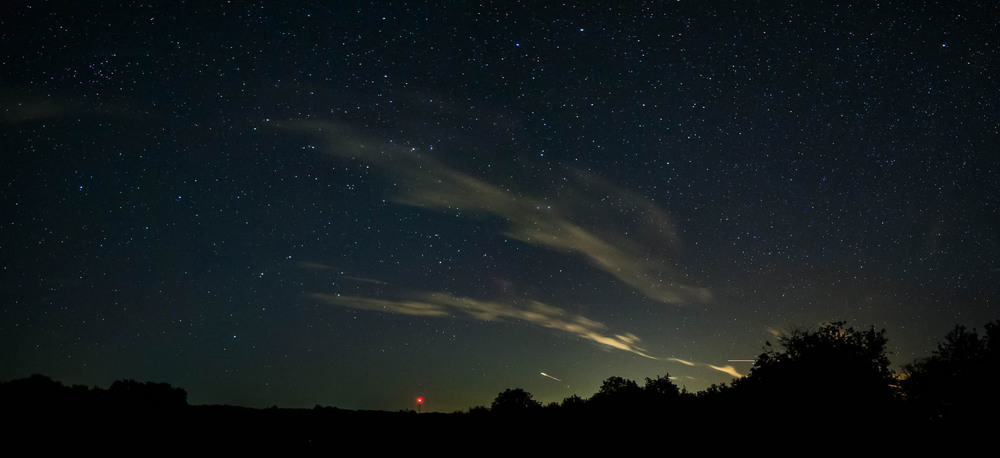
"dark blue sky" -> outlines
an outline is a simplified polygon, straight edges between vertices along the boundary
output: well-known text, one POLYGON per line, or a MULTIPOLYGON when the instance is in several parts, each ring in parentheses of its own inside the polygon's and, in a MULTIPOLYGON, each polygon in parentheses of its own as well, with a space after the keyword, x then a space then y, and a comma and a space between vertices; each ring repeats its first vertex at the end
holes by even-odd
POLYGON ((397 2, 248 2, 154 6, 115 2, 90 5, 21 1, 0 9, 0 136, 6 165, 0 173, 0 379, 43 373, 69 384, 106 385, 121 378, 167 382, 188 389, 190 402, 399 410, 424 395, 427 410, 451 411, 489 403, 502 389, 521 386, 545 402, 592 394, 609 375, 640 379, 669 373, 692 392, 746 373, 751 359, 781 330, 833 321, 886 328, 897 365, 928 354, 953 325, 980 326, 997 317, 1000 169, 997 6, 950 2, 887 2, 851 6, 832 2, 627 2, 601 6, 522 2, 421 4, 397 2))

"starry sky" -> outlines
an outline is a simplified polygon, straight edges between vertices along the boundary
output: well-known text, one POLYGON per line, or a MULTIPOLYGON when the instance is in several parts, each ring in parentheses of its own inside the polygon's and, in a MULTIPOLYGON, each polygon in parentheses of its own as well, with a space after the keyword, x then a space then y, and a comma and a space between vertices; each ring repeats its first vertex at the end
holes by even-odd
POLYGON ((488 404, 504 388, 522 387, 543 402, 591 396, 610 375, 640 380, 668 373, 691 392, 742 374, 778 331, 844 320, 849 326, 886 328, 895 365, 927 355, 956 323, 976 328, 997 317, 1000 286, 1000 93, 997 80, 1000 8, 993 2, 712 2, 86 2, 11 1, 0 11, 0 380, 42 373, 65 383, 105 386, 120 378, 164 382, 187 389, 190 404, 408 410, 423 395, 425 411, 453 411, 488 404))

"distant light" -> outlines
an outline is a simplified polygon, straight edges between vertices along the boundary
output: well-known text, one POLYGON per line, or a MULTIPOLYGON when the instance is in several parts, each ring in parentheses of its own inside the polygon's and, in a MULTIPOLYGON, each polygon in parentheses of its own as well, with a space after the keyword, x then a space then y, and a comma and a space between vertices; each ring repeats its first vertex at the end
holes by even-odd
POLYGON ((422 397, 418 397, 416 400, 416 401, 418 404, 422 404, 423 403, 423 399, 422 397))

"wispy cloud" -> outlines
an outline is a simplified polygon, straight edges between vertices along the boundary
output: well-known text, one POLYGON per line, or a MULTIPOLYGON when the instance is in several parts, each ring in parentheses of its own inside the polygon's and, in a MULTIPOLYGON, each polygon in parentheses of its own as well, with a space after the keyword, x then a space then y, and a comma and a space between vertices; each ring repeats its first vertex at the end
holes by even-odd
POLYGON ((605 346, 628 352, 651 359, 658 359, 646 353, 646 350, 637 345, 640 339, 631 333, 619 334, 609 334, 603 324, 538 301, 528 301, 524 306, 455 296, 445 293, 431 292, 415 294, 413 298, 397 300, 376 299, 368 297, 321 293, 310 294, 312 298, 329 304, 357 309, 399 314, 423 316, 448 316, 465 315, 482 321, 519 320, 535 325, 568 333, 605 346))
POLYGON ((15 89, 4 88, 0 90, 0 124, 43 121, 74 116, 110 115, 134 119, 138 116, 147 116, 149 112, 139 112, 125 103, 89 99, 86 103, 72 95, 57 95, 47 94, 43 96, 15 89))
POLYGON ((329 271, 333 269, 333 267, 329 265, 321 263, 313 262, 299 262, 298 265, 304 269, 311 271, 320 272, 329 271))
POLYGON ((64 100, 57 101, 49 98, 34 97, 24 94, 0 93, 0 114, 0 123, 24 122, 42 120, 60 117, 70 113, 76 108, 68 106, 64 100))
POLYGON ((385 285, 388 283, 381 280, 354 276, 348 275, 341 273, 340 278, 346 280, 357 282, 374 284, 381 285, 385 285))
POLYGON ((389 313, 422 316, 449 316, 450 312, 447 307, 439 304, 417 300, 388 300, 356 296, 344 296, 337 294, 316 293, 309 295, 313 298, 334 305, 344 306, 357 309, 389 313))
POLYGON ((667 358, 667 360, 675 362, 689 366, 694 366, 697 364, 696 363, 677 358, 667 358))
MULTIPOLYGON (((324 151, 339 158, 361 161, 393 180, 395 192, 391 197, 397 203, 429 209, 495 216, 506 223, 503 233, 508 237, 549 250, 581 257, 590 265, 656 301, 674 304, 710 303, 713 299, 710 291, 687 280, 677 263, 681 250, 679 238, 669 215, 644 197, 625 191, 588 172, 567 170, 557 189, 524 193, 493 184, 460 171, 413 148, 367 136, 343 124, 322 121, 298 120, 282 124, 283 128, 319 137, 325 144, 324 151)), ((467 317, 487 321, 511 320, 564 332, 600 345, 656 360, 692 366, 708 366, 720 371, 726 369, 676 358, 656 358, 639 345, 640 340, 635 334, 610 332, 604 324, 551 305, 532 300, 509 302, 475 299, 438 292, 404 293, 392 299, 355 295, 315 293, 310 297, 332 305, 379 312, 434 317, 467 317)))
POLYGON ((382 299, 360 296, 323 293, 315 293, 308 295, 313 299, 332 305, 362 310, 396 314, 432 317, 453 317, 464 316, 483 321, 518 321, 564 332, 607 347, 632 353, 650 359, 677 363, 692 367, 706 367, 739 378, 743 377, 732 365, 718 366, 671 357, 654 357, 639 345, 639 337, 631 333, 615 334, 608 332, 604 324, 538 301, 528 301, 522 305, 492 301, 485 301, 438 292, 422 292, 403 299, 382 299))
POLYGON ((456 170, 437 160, 397 144, 366 137, 344 125, 330 122, 300 120, 289 123, 287 128, 319 135, 327 142, 327 151, 335 156, 362 161, 375 166, 394 178, 400 191, 393 197, 399 203, 426 208, 492 214, 509 222, 504 234, 520 241, 559 252, 572 253, 583 257, 593 266, 658 301, 675 304, 708 303, 713 299, 710 290, 686 282, 669 253, 679 247, 676 233, 668 215, 647 200, 616 188, 589 174, 575 171, 572 191, 589 190, 589 192, 564 192, 567 196, 556 200, 566 205, 552 209, 551 201, 512 192, 456 170), (627 213, 632 230, 616 231, 601 225, 621 219, 620 213, 627 213), (580 224, 580 220, 597 221, 589 229, 580 224))
POLYGON ((734 367, 730 365, 722 366, 716 366, 709 364, 705 364, 710 368, 730 375, 736 378, 741 378, 745 375, 740 374, 734 367))

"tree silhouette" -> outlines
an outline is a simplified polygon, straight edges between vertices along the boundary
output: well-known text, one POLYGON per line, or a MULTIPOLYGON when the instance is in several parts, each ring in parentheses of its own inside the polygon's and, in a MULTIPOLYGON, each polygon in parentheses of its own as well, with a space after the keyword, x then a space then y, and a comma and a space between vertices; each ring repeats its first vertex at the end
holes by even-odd
POLYGON ((1000 376, 1000 319, 985 324, 985 335, 981 338, 974 329, 970 331, 960 324, 948 333, 931 356, 917 360, 903 368, 908 376, 902 381, 909 403, 924 417, 936 421, 958 421, 976 418, 975 411, 993 411, 1000 406, 1000 393, 990 385, 1000 376))
POLYGON ((115 381, 107 391, 107 397, 114 406, 122 408, 137 409, 156 409, 179 408, 186 406, 187 392, 180 388, 175 388, 166 383, 140 382, 131 379, 115 381))
POLYGON ((817 331, 795 330, 780 337, 776 347, 767 342, 765 353, 760 355, 747 377, 733 381, 731 393, 736 403, 749 403, 754 407, 764 409, 772 415, 772 419, 789 417, 833 424, 873 420, 873 414, 887 412, 896 396, 895 379, 887 354, 885 331, 872 329, 859 331, 849 327, 845 329, 842 321, 822 325, 817 331))
POLYGON ((490 410, 484 406, 473 406, 469 408, 468 413, 470 415, 481 417, 489 414, 490 410))
POLYGON ((605 380, 597 393, 592 396, 588 402, 592 406, 601 411, 615 411, 621 413, 626 411, 632 413, 640 409, 644 406, 642 390, 635 381, 617 376, 612 376, 605 380))
POLYGON ((575 394, 571 395, 571 396, 564 398, 560 406, 564 411, 578 412, 584 409, 587 402, 579 396, 575 394))
POLYGON ((79 398, 73 397, 74 391, 61 383, 41 374, 34 374, 29 377, 0 384, 0 401, 6 410, 36 410, 62 409, 76 407, 81 404, 81 400, 89 397, 90 393, 85 389, 79 398))
POLYGON ((635 381, 616 376, 612 376, 605 380, 595 396, 599 396, 613 398, 625 398, 637 395, 641 391, 635 381))
POLYGON ((673 383, 668 374, 663 376, 658 376, 654 379, 646 377, 643 391, 648 399, 653 402, 666 402, 674 400, 680 397, 680 389, 673 383))
POLYGON ((491 406, 491 412, 504 415, 528 413, 540 408, 541 404, 537 401, 533 399, 532 395, 520 388, 511 389, 509 388, 498 394, 491 406))

